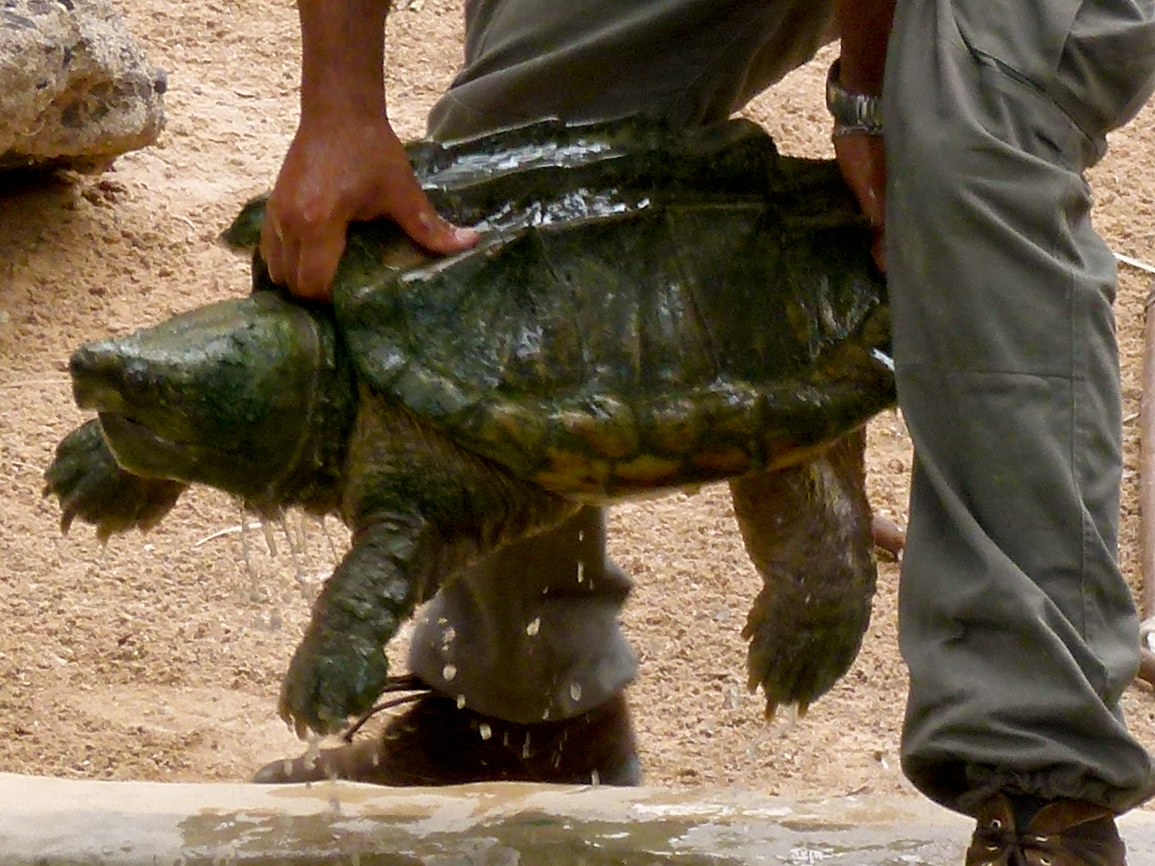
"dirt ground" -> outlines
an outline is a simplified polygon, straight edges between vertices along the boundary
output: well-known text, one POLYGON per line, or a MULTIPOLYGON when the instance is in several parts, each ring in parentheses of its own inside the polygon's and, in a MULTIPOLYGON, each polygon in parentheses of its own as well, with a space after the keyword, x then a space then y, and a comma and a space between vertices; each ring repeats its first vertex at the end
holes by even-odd
MULTIPOLYGON (((215 237, 245 199, 270 187, 295 125, 298 48, 295 9, 289 2, 119 0, 130 26, 169 75, 168 126, 158 146, 119 159, 112 173, 44 186, 7 182, 0 193, 0 542, 0 771, 88 778, 185 781, 242 780, 265 761, 304 749, 274 714, 280 678, 307 618, 310 600, 346 541, 342 527, 290 521, 270 532, 273 554, 260 527, 242 531, 235 504, 212 492, 193 492, 153 533, 114 538, 103 551, 87 526, 61 537, 55 504, 41 498, 42 475, 56 442, 83 417, 71 402, 65 359, 80 342, 109 333, 122 334, 197 304, 247 292, 247 264, 215 245, 215 237)), ((744 689, 742 623, 759 582, 742 549, 723 488, 614 509, 611 552, 638 580, 623 622, 642 659, 640 678, 630 692, 649 784, 738 786, 768 794, 821 795, 912 792, 898 770, 896 753, 906 682, 896 643, 896 564, 884 561, 874 616, 861 656, 846 678, 802 720, 762 721, 761 700, 744 689)), ((418 136, 425 111, 452 75, 460 50, 460 5, 452 0, 416 0, 392 14, 389 39, 391 116, 404 136, 418 136)), ((1149 107, 1131 126, 1113 137, 1111 155, 1093 171, 1100 228, 1118 253, 1155 262, 1155 108, 1149 107)), ((1137 487, 1143 304, 1151 276, 1124 265, 1118 306, 1126 390, 1128 459, 1123 546, 1125 573, 1139 592, 1137 487)), ((789 153, 830 156, 820 85, 828 52, 748 108, 789 153)), ((911 449, 898 416, 890 412, 871 424, 870 489, 877 511, 904 522, 911 449)), ((1155 697, 1146 687, 1132 687, 1123 704, 1138 737, 1155 749, 1155 697)))

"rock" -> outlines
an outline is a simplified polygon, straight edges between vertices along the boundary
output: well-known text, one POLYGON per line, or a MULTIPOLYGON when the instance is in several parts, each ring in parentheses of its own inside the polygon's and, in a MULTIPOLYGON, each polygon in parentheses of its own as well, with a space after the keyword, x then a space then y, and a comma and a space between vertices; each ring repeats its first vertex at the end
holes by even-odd
POLYGON ((0 0, 0 169, 36 167, 65 167, 85 171, 103 171, 117 155, 154 143, 164 124, 162 95, 167 87, 164 72, 151 64, 116 12, 106 0, 0 0))
MULTIPOLYGON (((274 785, 113 782, 0 775, 0 861, 6 866, 154 866, 159 863, 321 866, 356 863, 378 866, 446 866, 450 864, 547 864, 554 866, 745 866, 820 863, 824 866, 934 866, 961 862, 974 822, 917 798, 866 794, 806 800, 780 798, 746 790, 583 787, 498 783, 439 788, 391 788, 340 782, 274 785)), ((1155 812, 1134 810, 1119 821, 1132 864, 1155 864, 1155 812)))

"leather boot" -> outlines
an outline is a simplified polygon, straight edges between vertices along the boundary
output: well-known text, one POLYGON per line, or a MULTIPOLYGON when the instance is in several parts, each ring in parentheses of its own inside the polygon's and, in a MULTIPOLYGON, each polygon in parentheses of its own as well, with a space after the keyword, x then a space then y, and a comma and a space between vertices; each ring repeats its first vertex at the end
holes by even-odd
POLYGON ((459 707, 455 700, 430 691, 386 726, 381 736, 307 756, 273 762, 260 769, 252 780, 257 783, 294 783, 336 778, 389 786, 438 786, 490 781, 520 781, 541 783, 639 785, 641 774, 628 707, 622 693, 594 709, 568 720, 527 724, 512 723, 459 707))
POLYGON ((966 855, 966 866, 1126 866, 1125 847, 1119 835, 1112 811, 1084 801, 1070 800, 1043 801, 997 795, 983 805, 978 814, 978 825, 966 855))

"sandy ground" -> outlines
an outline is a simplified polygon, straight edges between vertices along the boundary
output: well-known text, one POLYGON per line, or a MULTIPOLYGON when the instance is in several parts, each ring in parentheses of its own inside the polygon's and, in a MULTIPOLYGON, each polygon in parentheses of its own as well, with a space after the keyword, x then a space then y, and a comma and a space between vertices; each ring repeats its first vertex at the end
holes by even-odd
MULTIPOLYGON (((303 748, 275 716, 280 678, 307 618, 309 601, 347 539, 335 522, 273 528, 274 555, 260 529, 238 532, 242 517, 228 499, 203 490, 186 497, 160 529, 113 539, 103 551, 87 526, 61 537, 55 505, 41 498, 42 475, 57 440, 83 418, 71 402, 65 359, 80 342, 107 333, 123 334, 185 308, 247 292, 247 266, 214 244, 215 236, 245 199, 270 187, 295 125, 298 42, 293 4, 206 0, 121 2, 127 21, 169 76, 168 127, 157 147, 120 158, 112 173, 49 186, 6 183, 0 193, 0 537, 0 771, 105 779, 244 780, 260 763, 303 748)), ((638 580, 624 623, 642 658, 641 675, 631 693, 649 783, 674 786, 740 786, 771 794, 828 795, 911 792, 895 760, 906 682, 896 643, 896 564, 884 561, 874 618, 859 660, 844 680, 801 721, 763 722, 760 699, 744 690, 742 623, 759 581, 741 549, 724 488, 617 508, 612 516, 612 552, 638 580)), ((450 0, 417 1, 391 16, 389 42, 391 115, 405 136, 420 135, 425 111, 450 78, 459 55, 460 8, 450 0)), ((1129 128, 1113 136, 1111 156, 1093 171, 1100 228, 1118 252, 1155 262, 1155 108, 1149 107, 1129 128)), ((1151 276, 1123 267, 1118 308, 1126 385, 1128 460, 1123 547, 1126 574, 1139 591, 1137 489, 1143 301, 1151 276)), ((820 85, 827 54, 749 108, 789 153, 830 156, 820 85)), ((899 418, 891 412, 871 424, 870 490, 878 512, 903 521, 911 450, 899 418)), ((1155 697, 1142 686, 1126 694, 1123 707, 1139 738, 1155 748, 1155 697)))

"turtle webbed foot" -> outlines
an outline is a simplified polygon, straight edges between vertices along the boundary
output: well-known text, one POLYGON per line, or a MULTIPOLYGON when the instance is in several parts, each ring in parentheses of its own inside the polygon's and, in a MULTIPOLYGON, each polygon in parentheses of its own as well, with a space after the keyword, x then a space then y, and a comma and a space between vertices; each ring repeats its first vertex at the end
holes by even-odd
POLYGON ((187 485, 177 481, 140 477, 120 468, 104 440, 97 420, 92 420, 72 431, 57 446, 54 461, 45 474, 44 495, 56 495, 61 507, 61 530, 67 533, 75 517, 95 526, 97 536, 103 543, 112 534, 136 528, 143 531, 152 528, 167 514, 187 485))
POLYGON ((282 686, 278 709, 281 716, 303 740, 310 730, 320 734, 333 734, 344 728, 349 718, 367 712, 384 689, 388 679, 388 665, 381 643, 355 634, 326 633, 323 629, 311 627, 295 652, 282 686))
POLYGON ((748 654, 748 685, 752 691, 761 686, 766 698, 766 716, 771 718, 779 705, 797 705, 799 714, 804 714, 812 702, 826 693, 849 668, 856 658, 870 615, 869 597, 863 603, 846 605, 826 600, 824 611, 803 593, 794 598, 785 598, 781 585, 763 588, 751 608, 742 636, 750 642, 748 654))

